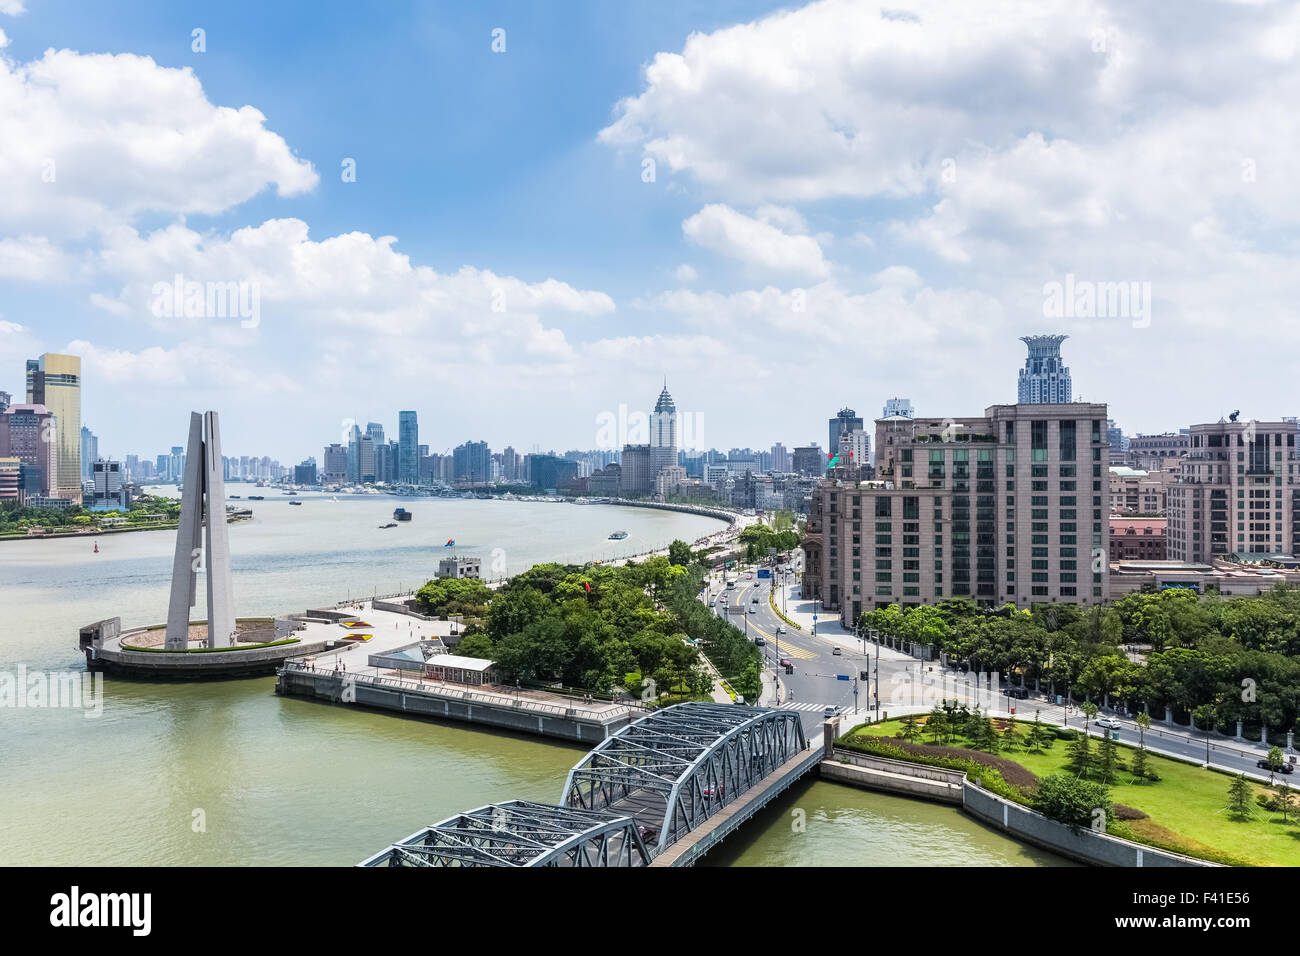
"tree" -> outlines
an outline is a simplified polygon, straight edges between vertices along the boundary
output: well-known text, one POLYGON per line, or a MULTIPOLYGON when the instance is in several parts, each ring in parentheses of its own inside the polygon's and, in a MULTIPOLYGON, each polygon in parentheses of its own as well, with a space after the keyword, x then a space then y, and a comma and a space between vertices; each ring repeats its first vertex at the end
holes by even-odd
POLYGON ((1096 704, 1090 701, 1085 701, 1079 706, 1080 711, 1086 716, 1084 733, 1086 737, 1088 727, 1090 723, 1096 716, 1098 712, 1098 708, 1096 704))
POLYGON ((1036 709, 1034 720, 1027 733, 1025 739, 1026 744, 1033 753, 1039 753, 1042 749, 1046 740, 1048 739, 1048 735, 1039 718, 1039 711, 1036 709))
POLYGON ((670 543, 668 551, 668 557, 669 563, 675 566, 686 566, 691 564, 693 557, 690 546, 679 538, 670 543))
POLYGON ((996 730, 990 718, 976 717, 971 720, 972 727, 968 734, 971 744, 976 749, 996 753, 999 749, 999 742, 996 730))
POLYGON ((1144 739, 1144 732, 1150 728, 1151 720, 1149 713, 1143 711, 1133 719, 1139 730, 1139 748, 1143 747, 1144 739))
POLYGON ((1068 746, 1067 768, 1078 777, 1082 778, 1088 776, 1092 769, 1094 761, 1091 746, 1091 739, 1087 733, 1079 733, 1068 746))
POLYGON ((1022 735, 1018 732, 1015 721, 1008 720, 1001 734, 1001 746, 1003 750, 1009 750, 1016 749, 1022 741, 1022 735))
POLYGON ((1289 786, 1285 780, 1280 782, 1275 791, 1275 800, 1277 807, 1282 813, 1284 822, 1287 821, 1289 812, 1294 809, 1296 802, 1296 794, 1289 786))
POLYGON ((455 653, 460 656, 494 660, 495 648, 492 641, 486 633, 480 632, 465 635, 456 646, 455 653))
POLYGON ((1252 812, 1250 805, 1251 790, 1249 782, 1243 773, 1234 777, 1228 792, 1228 809, 1232 814, 1240 819, 1250 816, 1252 812))
POLYGON ((920 727, 914 714, 908 714, 901 721, 900 737, 906 741, 911 742, 917 739, 921 734, 920 727))
POLYGON ((1146 780, 1148 775, 1147 766, 1147 753, 1141 745, 1134 755, 1132 760, 1131 771, 1134 777, 1138 780, 1146 780))
POLYGON ((1098 749, 1095 766, 1102 783, 1109 784, 1114 780, 1116 771, 1119 765, 1118 748, 1110 729, 1106 729, 1098 749))
POLYGON ((1052 774, 1041 780, 1033 798, 1034 807, 1049 818, 1064 824, 1075 832, 1084 827, 1092 827, 1109 819, 1112 812, 1108 788, 1104 785, 1074 778, 1064 774, 1052 774))
POLYGON ((1283 766, 1284 762, 1284 757, 1282 749, 1278 746, 1274 746, 1269 749, 1266 758, 1266 762, 1268 763, 1270 770, 1277 770, 1283 766))
POLYGON ((936 742, 946 742, 949 731, 948 716, 937 702, 928 714, 925 725, 925 730, 930 733, 936 742))

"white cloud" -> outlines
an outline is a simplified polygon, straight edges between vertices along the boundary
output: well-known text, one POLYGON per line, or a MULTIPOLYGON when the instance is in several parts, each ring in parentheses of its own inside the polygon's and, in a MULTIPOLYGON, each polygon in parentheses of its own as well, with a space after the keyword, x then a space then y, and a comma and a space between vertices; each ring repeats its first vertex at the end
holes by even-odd
POLYGON ((689 264, 683 263, 674 271, 674 277, 678 282, 690 283, 696 281, 699 276, 697 270, 689 264))
POLYGON ((25 11, 23 0, 0 0, 0 14, 11 16, 17 16, 21 14, 25 11))
POLYGON ((0 30, 0 50, 8 46, 10 42, 8 37, 3 30, 0 30))
POLYGON ((310 163, 295 156, 282 138, 266 128, 266 117, 251 105, 235 109, 211 104, 192 70, 164 68, 147 57, 49 50, 39 59, 23 65, 0 58, 0 139, 7 147, 0 151, 0 229, 11 234, 38 231, 52 237, 75 236, 129 222, 142 213, 216 214, 240 204, 272 184, 283 197, 313 189, 319 178, 310 163))
POLYGON ((746 216, 723 204, 710 204, 682 223, 683 234, 695 244, 758 269, 822 278, 830 273, 817 240, 807 236, 790 235, 774 225, 746 216))
POLYGON ((63 252, 46 238, 25 236, 16 238, 0 238, 0 278, 9 278, 38 281, 66 279, 72 267, 63 252))

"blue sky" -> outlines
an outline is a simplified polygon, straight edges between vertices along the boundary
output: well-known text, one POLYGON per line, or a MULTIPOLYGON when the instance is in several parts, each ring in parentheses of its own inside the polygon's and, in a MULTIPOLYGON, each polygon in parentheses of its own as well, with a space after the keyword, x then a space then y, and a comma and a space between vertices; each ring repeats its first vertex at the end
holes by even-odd
POLYGON ((1174 429, 1237 409, 1260 419, 1298 412, 1284 376, 1254 374, 1262 338, 1280 355, 1294 350, 1296 200, 1289 178, 1298 135, 1282 108, 1299 91, 1293 5, 1189 2, 1175 23, 1156 10, 1090 0, 777 4, 763 3, 275 3, 107 4, 0 0, 0 136, 20 146, 0 155, 0 390, 20 392, 23 357, 72 349, 85 357, 85 419, 111 454, 153 454, 178 441, 188 407, 220 409, 230 451, 297 460, 338 439, 344 418, 381 421, 395 433, 397 409, 414 408, 435 451, 474 438, 522 449, 593 447, 600 413, 650 405, 665 373, 680 408, 702 416, 709 446, 824 443, 825 420, 844 404, 871 418, 890 395, 911 396, 922 415, 968 415, 1013 398, 1023 333, 1063 330, 1078 397, 1105 402, 1129 432, 1174 429), (213 315, 174 321, 153 312, 154 286, 178 273, 201 282, 247 282, 261 291, 256 328, 213 315), (1069 276, 1133 290, 1121 313, 1045 317, 1044 288, 1069 276), (342 159, 356 159, 357 182, 340 181, 342 159), (205 30, 206 53, 191 51, 192 29, 205 30), (491 51, 493 29, 505 29, 505 53, 491 51), (1191 386, 1213 374, 1224 390, 1191 386))

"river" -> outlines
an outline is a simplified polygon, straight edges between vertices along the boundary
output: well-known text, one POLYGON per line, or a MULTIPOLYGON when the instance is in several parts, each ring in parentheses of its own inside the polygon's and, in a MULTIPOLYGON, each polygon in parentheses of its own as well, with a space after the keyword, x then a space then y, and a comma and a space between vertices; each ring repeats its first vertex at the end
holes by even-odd
MULTIPOLYGON (((350 865, 423 826, 465 809, 512 797, 553 802, 582 749, 557 742, 275 697, 272 678, 201 684, 149 684, 107 680, 101 716, 69 708, 0 708, 0 865, 350 865)), ((426 581, 448 552, 480 557, 487 577, 516 573, 538 562, 607 560, 714 533, 722 524, 708 517, 640 508, 517 501, 299 495, 296 500, 271 491, 264 502, 235 501, 254 510, 254 519, 230 526, 236 610, 240 617, 282 613, 356 596, 394 592, 426 581), (398 504, 415 514, 411 522, 380 530, 398 504), (614 529, 629 532, 622 541, 607 540, 614 529)), ((88 537, 0 542, 0 672, 84 670, 76 645, 80 625, 119 615, 125 626, 165 621, 174 530, 101 535, 97 555, 88 537)), ((767 865, 928 863, 998 865, 1054 863, 1056 858, 1025 849, 947 808, 817 782, 798 787, 711 855, 711 864, 767 865), (806 810, 806 828, 793 831, 790 810, 806 810)))

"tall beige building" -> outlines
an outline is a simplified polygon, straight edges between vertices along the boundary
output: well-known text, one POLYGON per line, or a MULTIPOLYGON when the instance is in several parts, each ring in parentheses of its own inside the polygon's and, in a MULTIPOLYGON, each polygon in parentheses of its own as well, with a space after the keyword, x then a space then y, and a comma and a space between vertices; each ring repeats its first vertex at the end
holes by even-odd
POLYGON ((1297 422, 1221 422, 1191 426, 1188 454, 1182 461, 1178 480, 1168 490, 1169 510, 1168 550, 1170 559, 1207 563, 1235 554, 1240 556, 1295 555, 1300 549, 1300 530, 1295 519, 1300 506, 1296 451, 1297 422))
POLYGON ((36 359, 28 360, 26 366, 27 404, 44 405, 55 417, 57 428, 56 438, 57 484, 49 492, 50 496, 74 501, 80 504, 83 494, 81 483, 81 364, 78 356, 47 353, 36 359))
POLYGON ((980 418, 947 419, 891 418, 876 421, 876 481, 854 481, 837 468, 813 492, 805 541, 804 593, 853 624, 862 612, 891 604, 918 605, 956 596, 995 606, 1009 601, 1023 608, 1038 602, 1098 603, 1106 599, 1108 462, 1105 404, 1075 403, 991 405, 980 418))

